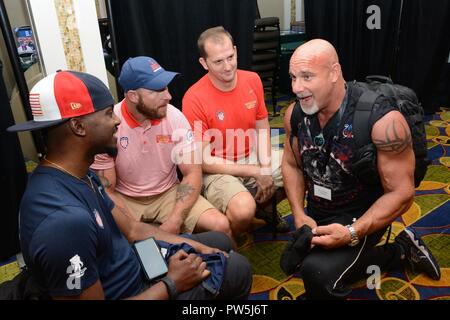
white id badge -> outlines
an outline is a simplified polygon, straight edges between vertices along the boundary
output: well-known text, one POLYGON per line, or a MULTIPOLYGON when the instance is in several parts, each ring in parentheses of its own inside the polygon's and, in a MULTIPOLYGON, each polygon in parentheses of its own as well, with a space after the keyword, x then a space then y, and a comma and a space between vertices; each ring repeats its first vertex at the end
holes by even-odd
POLYGON ((332 190, 321 186, 315 185, 314 186, 314 195, 321 198, 332 201, 331 191, 332 190))

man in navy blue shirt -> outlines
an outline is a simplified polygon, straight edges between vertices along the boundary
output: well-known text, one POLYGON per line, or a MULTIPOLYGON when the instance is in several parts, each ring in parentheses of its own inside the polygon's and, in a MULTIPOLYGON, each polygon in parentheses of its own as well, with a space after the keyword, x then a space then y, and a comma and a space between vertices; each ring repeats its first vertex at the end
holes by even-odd
POLYGON ((70 71, 60 71, 46 77, 37 83, 30 93, 30 102, 33 113, 33 120, 10 127, 7 131, 18 131, 44 129, 47 154, 31 176, 21 204, 20 221, 21 246, 26 264, 33 274, 54 299, 210 299, 217 298, 228 299, 248 297, 251 285, 251 275, 249 263, 245 258, 234 252, 225 253, 232 248, 230 239, 224 234, 213 232, 181 237, 169 234, 151 225, 131 220, 116 207, 104 190, 97 176, 89 169, 96 153, 114 153, 117 139, 115 135, 120 121, 113 112, 114 101, 107 87, 98 78, 85 73, 70 71), (188 253, 180 248, 169 258, 167 275, 157 283, 148 283, 144 280, 139 262, 129 243, 150 237, 172 244, 184 243, 183 248, 194 248, 188 253), (218 264, 207 264, 207 255, 224 255, 218 264))

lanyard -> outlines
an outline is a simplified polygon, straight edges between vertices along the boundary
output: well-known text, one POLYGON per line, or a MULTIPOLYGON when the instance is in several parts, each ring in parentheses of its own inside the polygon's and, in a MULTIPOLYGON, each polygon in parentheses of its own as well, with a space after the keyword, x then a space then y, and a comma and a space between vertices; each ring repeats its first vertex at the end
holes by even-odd
MULTIPOLYGON (((333 116, 331 122, 326 125, 321 131, 319 135, 318 135, 313 138, 310 131, 310 126, 307 126, 307 133, 310 139, 313 143, 319 149, 317 167, 320 173, 324 174, 330 158, 331 148, 332 141, 337 141, 339 134, 339 129, 341 122, 343 116, 347 105, 348 99, 348 91, 346 86, 346 93, 342 103, 339 109, 338 113, 333 116), (325 128, 327 133, 324 137, 323 133, 325 128), (332 137, 331 138, 330 133, 333 133, 332 137)), ((316 120, 318 123, 318 119, 316 115, 316 120)))
MULTIPOLYGON (((348 97, 348 90, 346 90, 346 93, 340 107, 338 112, 337 117, 333 116, 330 124, 325 125, 324 130, 328 125, 329 129, 326 131, 335 133, 332 140, 337 140, 339 133, 339 129, 343 115, 345 111, 347 105, 348 97)), ((320 148, 324 146, 325 142, 329 143, 331 139, 326 139, 326 142, 323 133, 323 128, 319 134, 313 138, 310 131, 310 127, 307 125, 307 133, 310 139, 314 144, 316 146, 320 148)), ((318 121, 317 116, 316 119, 318 121)))

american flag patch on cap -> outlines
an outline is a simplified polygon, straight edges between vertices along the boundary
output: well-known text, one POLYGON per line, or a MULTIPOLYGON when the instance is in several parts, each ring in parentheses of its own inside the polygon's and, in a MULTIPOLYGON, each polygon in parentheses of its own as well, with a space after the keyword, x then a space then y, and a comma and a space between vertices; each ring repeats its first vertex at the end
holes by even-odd
POLYGON ((40 94, 38 93, 31 93, 29 97, 30 106, 32 111, 32 115, 35 116, 42 116, 43 114, 42 105, 41 107, 40 100, 40 94))

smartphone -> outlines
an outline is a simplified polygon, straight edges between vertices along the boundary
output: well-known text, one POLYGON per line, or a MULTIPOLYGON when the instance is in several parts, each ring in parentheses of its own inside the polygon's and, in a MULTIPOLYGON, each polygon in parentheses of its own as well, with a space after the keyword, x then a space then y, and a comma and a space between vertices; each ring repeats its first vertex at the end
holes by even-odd
POLYGON ((145 276, 148 281, 154 281, 159 278, 163 276, 168 272, 168 268, 165 260, 160 250, 159 246, 153 237, 140 241, 138 241, 133 244, 133 248, 137 256, 143 270, 145 276))

